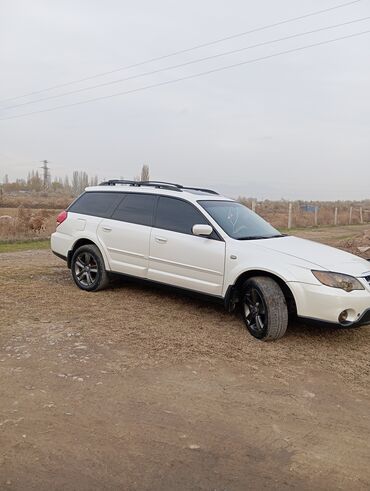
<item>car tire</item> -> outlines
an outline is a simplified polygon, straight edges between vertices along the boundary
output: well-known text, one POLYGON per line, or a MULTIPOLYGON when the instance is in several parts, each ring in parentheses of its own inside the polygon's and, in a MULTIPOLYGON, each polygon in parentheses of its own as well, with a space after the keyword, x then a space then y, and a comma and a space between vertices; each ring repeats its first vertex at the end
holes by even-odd
POLYGON ((109 279, 108 274, 105 268, 104 261, 100 251, 96 245, 92 244, 88 244, 80 247, 73 253, 71 264, 71 270, 74 281, 79 288, 86 291, 96 291, 104 289, 109 283, 109 279))
POLYGON ((250 278, 243 284, 241 295, 242 315, 247 328, 251 335, 260 340, 268 341, 278 339, 285 335, 288 323, 288 310, 286 300, 282 290, 276 281, 269 277, 260 276, 250 278))

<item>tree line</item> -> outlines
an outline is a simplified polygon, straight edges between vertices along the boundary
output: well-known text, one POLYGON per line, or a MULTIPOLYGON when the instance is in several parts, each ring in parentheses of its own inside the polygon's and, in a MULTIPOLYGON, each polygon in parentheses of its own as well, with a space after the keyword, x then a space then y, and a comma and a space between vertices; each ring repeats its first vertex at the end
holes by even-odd
MULTIPOLYGON (((97 186, 99 182, 97 175, 92 176, 84 171, 73 171, 71 176, 66 175, 64 178, 58 177, 51 178, 50 174, 45 175, 41 172, 33 170, 27 174, 27 178, 19 178, 13 181, 10 180, 7 174, 4 176, 1 188, 3 192, 48 192, 68 194, 75 196, 79 195, 87 186, 97 186)), ((143 165, 140 174, 134 177, 134 180, 138 180, 146 181, 150 179, 149 174, 149 165, 143 165)))
POLYGON ((62 192, 67 194, 76 195, 82 192, 85 187, 90 186, 98 185, 98 176, 90 176, 84 171, 74 171, 70 178, 67 174, 64 178, 58 177, 53 178, 49 175, 45 178, 38 170, 29 172, 27 178, 19 178, 13 181, 10 181, 8 175, 4 175, 2 187, 5 192, 21 192, 19 191, 30 192, 62 192))

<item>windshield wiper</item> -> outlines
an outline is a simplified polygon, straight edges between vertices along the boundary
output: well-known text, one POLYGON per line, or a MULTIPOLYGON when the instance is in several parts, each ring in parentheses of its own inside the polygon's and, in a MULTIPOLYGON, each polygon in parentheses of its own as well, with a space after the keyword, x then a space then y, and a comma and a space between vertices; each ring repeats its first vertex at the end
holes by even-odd
POLYGON ((264 236, 249 236, 237 238, 237 240, 255 240, 266 239, 277 238, 286 236, 286 234, 276 234, 278 235, 264 236))

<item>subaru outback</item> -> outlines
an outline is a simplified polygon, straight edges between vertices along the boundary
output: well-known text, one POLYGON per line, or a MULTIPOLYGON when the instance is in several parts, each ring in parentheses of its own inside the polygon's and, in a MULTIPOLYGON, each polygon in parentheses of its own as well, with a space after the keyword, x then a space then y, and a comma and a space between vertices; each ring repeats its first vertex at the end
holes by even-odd
POLYGON ((370 263, 364 259, 322 244, 282 234, 254 212, 237 202, 208 189, 186 187, 178 184, 150 181, 142 182, 118 180, 111 180, 94 187, 90 187, 58 216, 56 232, 51 236, 51 248, 56 255, 66 260, 74 281, 79 288, 91 292, 100 290, 108 285, 112 272, 193 291, 220 299, 230 312, 239 306, 247 329, 256 338, 262 340, 279 339, 286 332, 289 317, 296 316, 341 326, 353 326, 370 323, 370 263))

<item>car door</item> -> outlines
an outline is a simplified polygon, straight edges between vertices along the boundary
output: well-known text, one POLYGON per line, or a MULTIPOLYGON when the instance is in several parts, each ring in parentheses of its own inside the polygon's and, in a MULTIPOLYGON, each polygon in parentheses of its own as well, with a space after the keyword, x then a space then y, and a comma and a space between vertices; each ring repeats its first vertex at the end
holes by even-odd
POLYGON ((149 243, 154 209, 157 198, 155 195, 140 193, 126 193, 121 201, 110 217, 105 219, 99 224, 97 233, 107 255, 111 270, 117 272, 146 278, 148 269, 149 243))
POLYGON ((213 295, 221 295, 223 283, 225 254, 225 243, 215 232, 209 237, 196 236, 192 234, 192 227, 196 224, 209 224, 206 218, 193 204, 181 199, 169 197, 159 196, 154 224, 151 232, 150 241, 148 279, 154 280, 213 295))

